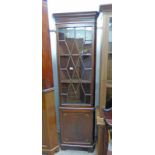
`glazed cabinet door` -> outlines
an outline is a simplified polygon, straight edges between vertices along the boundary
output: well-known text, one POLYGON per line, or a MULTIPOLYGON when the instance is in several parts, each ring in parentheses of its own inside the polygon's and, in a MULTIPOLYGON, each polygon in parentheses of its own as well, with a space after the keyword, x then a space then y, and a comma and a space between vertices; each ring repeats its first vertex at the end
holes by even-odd
POLYGON ((60 95, 61 103, 62 105, 73 104, 92 105, 94 100, 93 99, 93 92, 94 86, 93 82, 94 76, 94 26, 92 25, 86 25, 82 26, 72 25, 73 26, 65 27, 60 27, 57 29, 58 33, 57 40, 58 58, 59 68, 59 73, 60 95))

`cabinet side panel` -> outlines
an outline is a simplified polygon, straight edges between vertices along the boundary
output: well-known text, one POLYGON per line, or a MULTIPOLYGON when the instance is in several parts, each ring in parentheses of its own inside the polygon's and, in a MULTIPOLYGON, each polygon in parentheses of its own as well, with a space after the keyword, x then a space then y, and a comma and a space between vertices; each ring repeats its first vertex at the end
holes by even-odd
POLYGON ((48 148, 48 144, 47 129, 47 121, 46 117, 47 119, 46 110, 46 105, 45 98, 43 95, 42 100, 42 144, 43 148, 46 148, 44 149, 48 148))
POLYGON ((43 3, 42 8, 42 85, 43 89, 47 89, 48 88, 53 87, 53 83, 52 66, 51 51, 50 44, 50 40, 48 24, 48 19, 47 8, 46 3, 43 3))
POLYGON ((48 133, 47 138, 48 136, 49 148, 50 149, 51 149, 57 146, 58 144, 57 128, 56 125, 56 115, 55 108, 54 95, 54 91, 50 91, 52 92, 44 93, 43 94, 44 99, 45 97, 46 111, 46 115, 47 127, 47 131, 44 131, 48 133))

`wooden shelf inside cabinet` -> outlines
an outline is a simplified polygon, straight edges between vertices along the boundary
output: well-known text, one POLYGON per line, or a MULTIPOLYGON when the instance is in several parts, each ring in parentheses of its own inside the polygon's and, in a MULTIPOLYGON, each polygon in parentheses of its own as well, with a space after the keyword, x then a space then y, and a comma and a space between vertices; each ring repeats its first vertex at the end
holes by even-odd
POLYGON ((85 53, 81 54, 60 54, 60 56, 92 56, 92 54, 90 53, 85 53))
POLYGON ((93 54, 89 53, 83 53, 85 54, 81 54, 81 56, 91 56, 93 54))
MULTIPOLYGON (((61 93, 61 95, 63 95, 67 96, 69 94, 67 93, 61 93)), ((86 93, 85 95, 90 96, 93 94, 86 93)))
POLYGON ((62 80, 59 82, 64 83, 91 83, 91 81, 87 80, 62 80))

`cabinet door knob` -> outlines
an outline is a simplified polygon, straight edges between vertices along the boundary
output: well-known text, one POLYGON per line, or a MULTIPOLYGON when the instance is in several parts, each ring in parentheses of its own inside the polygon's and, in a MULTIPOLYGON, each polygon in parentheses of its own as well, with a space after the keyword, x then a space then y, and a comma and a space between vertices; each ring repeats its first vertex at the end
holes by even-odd
POLYGON ((69 70, 74 70, 74 68, 73 67, 69 67, 69 70))

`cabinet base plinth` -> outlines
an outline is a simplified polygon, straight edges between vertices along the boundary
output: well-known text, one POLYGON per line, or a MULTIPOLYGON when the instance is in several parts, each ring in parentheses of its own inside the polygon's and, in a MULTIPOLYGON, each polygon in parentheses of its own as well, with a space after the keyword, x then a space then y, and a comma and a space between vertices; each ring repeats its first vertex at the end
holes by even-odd
POLYGON ((59 151, 59 146, 56 146, 56 147, 50 150, 51 149, 44 149, 43 147, 42 152, 47 154, 48 155, 53 155, 57 152, 59 151))
POLYGON ((82 151, 94 152, 95 147, 95 143, 91 145, 79 145, 65 144, 61 144, 60 146, 62 150, 82 150, 80 151, 84 150, 82 151))

